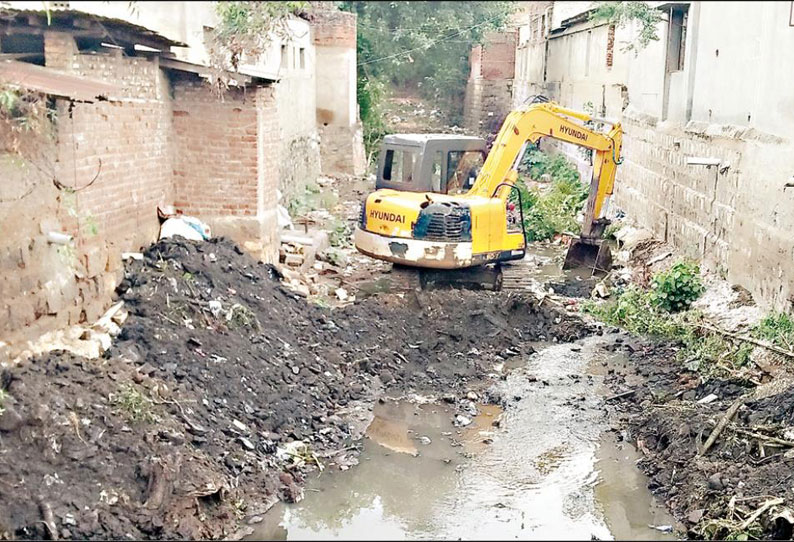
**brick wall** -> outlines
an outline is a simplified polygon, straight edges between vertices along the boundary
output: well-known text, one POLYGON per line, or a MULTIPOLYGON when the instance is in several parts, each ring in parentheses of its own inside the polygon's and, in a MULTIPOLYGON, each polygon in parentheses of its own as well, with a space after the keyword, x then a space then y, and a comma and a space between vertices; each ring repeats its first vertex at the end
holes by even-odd
MULTIPOLYGON (((0 332, 5 339, 23 333, 29 336, 57 326, 95 320, 110 303, 112 293, 121 277, 120 252, 134 251, 156 239, 159 226, 156 209, 158 204, 172 203, 170 132, 170 110, 167 81, 155 61, 111 55, 80 54, 70 34, 49 31, 45 36, 45 63, 49 67, 120 84, 121 102, 78 103, 58 99, 54 136, 45 152, 27 164, 3 168, 3 177, 7 182, 5 193, 11 195, 11 203, 0 204, 1 223, 4 234, 0 247, 0 267, 7 271, 0 292, 0 332), (51 231, 72 234, 75 244, 69 247, 48 243, 46 236, 51 231), (26 198, 14 202, 13 192, 36 178, 36 189, 26 198), (56 189, 52 179, 74 191, 56 189)), ((12 154, 4 154, 4 165, 13 164, 12 154)))
POLYGON ((487 36, 485 46, 474 46, 470 54, 471 73, 467 85, 464 106, 464 127, 483 134, 488 134, 498 130, 511 107, 513 81, 515 72, 516 32, 491 33, 487 36))
POLYGON ((312 24, 313 41, 315 45, 326 46, 336 46, 356 49, 356 36, 357 18, 356 14, 347 12, 327 10, 320 10, 313 13, 312 24))
POLYGON ((279 177, 279 129, 273 88, 249 89, 230 89, 221 101, 202 81, 190 79, 175 80, 173 108, 175 206, 186 214, 195 215, 207 221, 217 235, 227 235, 241 244, 248 244, 256 254, 270 261, 276 251, 275 226, 276 193, 279 177))
POLYGON ((175 206, 186 213, 206 218, 221 216, 255 216, 257 211, 257 182, 258 168, 257 145, 257 113, 255 93, 248 94, 239 89, 229 89, 222 102, 200 81, 181 81, 174 84, 173 124, 175 145, 174 177, 175 181, 175 206))
POLYGON ((173 84, 155 59, 117 55, 80 53, 70 34, 49 31, 45 37, 46 66, 120 85, 119 101, 82 104, 59 99, 53 139, 46 139, 38 160, 24 161, 10 152, 9 130, 0 130, 0 257, 4 280, 0 282, 0 358, 8 353, 2 342, 16 343, 56 327, 96 320, 107 307, 122 274, 120 252, 135 251, 156 240, 159 230, 157 206, 176 204, 185 212, 207 218, 216 234, 229 236, 266 261, 275 260, 278 242, 276 189, 278 185, 280 133, 273 88, 267 87, 228 91, 223 101, 212 95, 205 84, 177 78, 173 84), (47 242, 48 231, 71 233, 75 244, 69 248, 47 242), (56 189, 53 180, 76 191, 56 189))

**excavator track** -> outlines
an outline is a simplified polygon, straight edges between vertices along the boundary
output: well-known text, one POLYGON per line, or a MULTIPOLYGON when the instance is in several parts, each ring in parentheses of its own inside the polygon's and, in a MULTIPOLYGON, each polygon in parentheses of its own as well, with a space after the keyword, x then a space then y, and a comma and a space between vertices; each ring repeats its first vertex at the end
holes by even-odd
POLYGON ((395 292, 405 292, 437 289, 447 287, 499 291, 503 288, 503 275, 502 266, 482 266, 451 270, 438 270, 394 265, 389 273, 390 291, 395 292))

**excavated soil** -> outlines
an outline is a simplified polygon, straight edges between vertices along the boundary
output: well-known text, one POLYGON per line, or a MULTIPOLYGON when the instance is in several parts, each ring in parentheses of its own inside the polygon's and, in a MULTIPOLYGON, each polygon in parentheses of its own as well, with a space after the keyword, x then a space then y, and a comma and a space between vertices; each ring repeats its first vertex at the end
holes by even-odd
POLYGON ((705 382, 694 373, 687 371, 675 359, 675 346, 622 337, 611 348, 628 349, 630 362, 625 366, 610 369, 606 380, 616 394, 636 389, 634 394, 615 400, 616 430, 619 439, 629 439, 645 455, 638 465, 650 478, 649 488, 662 499, 688 530, 688 537, 721 539, 739 533, 735 528, 773 497, 784 498, 783 504, 761 512, 760 530, 750 533, 761 538, 791 539, 794 518, 786 507, 790 506, 794 459, 788 446, 776 446, 768 440, 751 436, 748 432, 789 441, 794 440, 794 388, 760 400, 748 400, 706 453, 699 453, 717 423, 736 399, 753 391, 754 384, 742 381, 712 380, 705 382), (703 405, 697 402, 713 393, 718 399, 703 405), (734 521, 729 530, 726 519, 734 521), (731 512, 731 498, 735 512, 731 512))
POLYGON ((311 304, 282 286, 273 267, 255 262, 230 241, 215 239, 206 243, 164 240, 145 250, 144 259, 128 265, 119 294, 130 314, 112 348, 99 360, 84 360, 58 351, 2 372, 3 411, 0 422, 0 538, 218 538, 232 535, 242 517, 263 511, 278 499, 289 501, 300 499, 303 480, 317 457, 326 468, 353 463, 361 430, 353 424, 351 412, 365 410, 382 394, 435 393, 464 410, 467 392, 481 387, 489 376, 497 376, 507 358, 532 352, 527 340, 571 341, 589 333, 580 320, 528 297, 485 292, 445 291, 376 296, 334 311, 311 304), (309 445, 305 450, 295 446, 297 440, 309 445))

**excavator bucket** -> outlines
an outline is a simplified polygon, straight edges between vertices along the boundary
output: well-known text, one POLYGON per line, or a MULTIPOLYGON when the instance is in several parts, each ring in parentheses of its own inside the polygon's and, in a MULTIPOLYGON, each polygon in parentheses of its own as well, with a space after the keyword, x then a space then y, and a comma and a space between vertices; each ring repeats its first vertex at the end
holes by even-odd
POLYGON ((601 240, 590 240, 580 238, 576 239, 572 239, 563 265, 563 269, 567 269, 580 267, 592 269, 594 273, 600 272, 607 273, 611 269, 612 261, 612 255, 609 246, 601 240))

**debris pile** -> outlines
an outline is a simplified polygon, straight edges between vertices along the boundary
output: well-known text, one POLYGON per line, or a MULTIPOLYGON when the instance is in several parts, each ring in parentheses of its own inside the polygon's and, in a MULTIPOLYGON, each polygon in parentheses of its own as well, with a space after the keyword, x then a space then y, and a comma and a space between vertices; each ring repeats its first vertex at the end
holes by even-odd
POLYGON ((662 498, 689 530, 689 537, 712 539, 790 539, 794 530, 794 500, 791 496, 791 467, 794 461, 794 380, 784 377, 756 386, 747 380, 729 379, 704 379, 697 374, 683 369, 675 359, 675 348, 669 345, 635 340, 619 341, 631 354, 632 365, 611 372, 607 379, 621 400, 617 408, 627 438, 646 456, 638 465, 650 478, 649 488, 662 498), (639 377, 643 384, 628 385, 639 377))
POLYGON ((129 261, 119 292, 129 314, 114 344, 98 359, 90 360, 57 350, 4 371, 0 383, 0 536, 19 538, 218 538, 228 536, 245 516, 261 513, 279 498, 290 501, 301 499, 301 485, 308 469, 348 465, 355 461, 357 441, 365 427, 355 424, 383 393, 398 395, 411 393, 440 394, 457 405, 457 414, 467 418, 468 394, 487 374, 498 378, 506 358, 533 351, 526 341, 543 339, 569 341, 588 333, 579 320, 527 296, 461 291, 447 291, 375 296, 333 311, 309 303, 282 285, 275 267, 252 261, 238 246, 219 237, 202 243, 172 237, 147 248, 141 260, 129 261))

